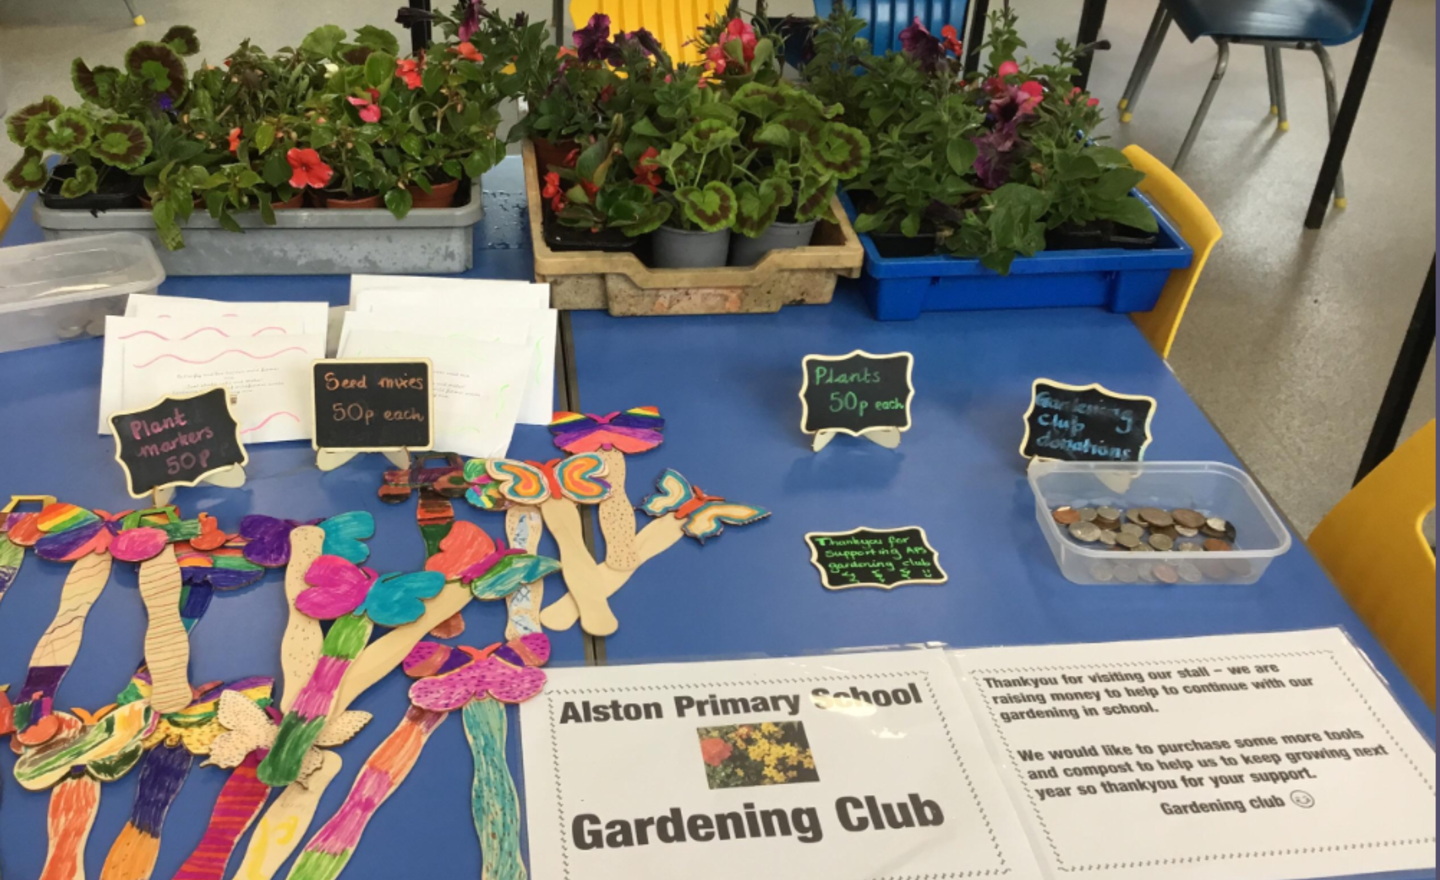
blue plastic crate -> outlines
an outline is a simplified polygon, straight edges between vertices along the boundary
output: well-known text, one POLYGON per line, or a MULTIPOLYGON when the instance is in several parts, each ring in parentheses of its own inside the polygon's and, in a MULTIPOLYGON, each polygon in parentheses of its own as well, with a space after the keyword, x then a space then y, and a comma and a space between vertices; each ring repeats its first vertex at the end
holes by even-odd
MULTIPOLYGON (((1156 214, 1159 227, 1157 247, 1147 250, 1106 249, 1051 251, 1014 259, 1008 277, 982 266, 979 260, 946 256, 881 258, 870 235, 858 234, 866 255, 861 286, 877 320, 913 320, 924 311, 1000 309, 1069 306, 1101 306, 1118 313, 1152 310, 1171 271, 1190 266, 1194 253, 1170 222, 1137 192, 1131 192, 1156 214)), ((853 220, 855 211, 847 196, 841 199, 853 220)))

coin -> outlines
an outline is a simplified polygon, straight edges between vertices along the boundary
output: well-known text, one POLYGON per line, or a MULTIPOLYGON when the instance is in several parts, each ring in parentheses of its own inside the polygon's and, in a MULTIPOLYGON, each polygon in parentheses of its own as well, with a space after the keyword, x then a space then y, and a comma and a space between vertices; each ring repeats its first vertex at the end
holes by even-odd
POLYGON ((1250 562, 1246 559, 1235 559, 1234 558, 1223 561, 1230 573, 1239 576, 1248 576, 1251 572, 1251 567, 1250 562))
POLYGON ((1104 530, 1114 531, 1118 529, 1119 521, 1115 519, 1106 519, 1097 515, 1094 523, 1104 530))
POLYGON ((1185 541, 1177 544, 1174 549, 1183 552, 1200 552, 1204 549, 1201 544, 1193 541, 1185 541))
POLYGON ((1168 512, 1158 508, 1147 507, 1141 509, 1141 514, 1147 523, 1152 526, 1167 527, 1173 525, 1174 520, 1168 512))
POLYGON ((1120 532, 1127 534, 1138 539, 1144 535, 1145 531, 1144 527, 1131 522, 1128 522, 1121 525, 1120 532))
POLYGON ((1138 576, 1134 568, 1130 565, 1126 563, 1116 563, 1114 573, 1115 579, 1125 583, 1134 583, 1138 580, 1138 576))
POLYGON ((1177 520, 1177 524, 1172 527, 1178 536, 1182 537, 1191 538, 1196 537, 1199 533, 1198 529, 1180 525, 1177 520))
POLYGON ((1053 519, 1058 523, 1062 525, 1067 525, 1080 521, 1080 513, 1072 507, 1068 506, 1063 506, 1053 510, 1052 515, 1053 519))
POLYGON ((1143 528, 1147 523, 1142 517, 1139 509, 1132 508, 1126 511, 1126 518, 1131 522, 1143 528))
POLYGON ((1208 538, 1203 544, 1204 550, 1214 552, 1225 552, 1233 549, 1231 545, 1222 539, 1216 538, 1208 538))
POLYGON ((1177 508, 1171 512, 1174 520, 1177 524, 1186 528, 1197 530, 1206 523, 1206 517, 1197 511, 1187 508, 1177 508))
POLYGON ((1118 521, 1122 513, 1115 507, 1102 505, 1096 508, 1097 519, 1104 519, 1114 521, 1118 521))
POLYGON ((1194 564, 1187 561, 1181 561, 1176 566, 1176 570, 1180 579, 1188 583, 1199 583, 1202 579, 1202 575, 1198 567, 1194 564))
POLYGON ((1117 542, 1117 533, 1108 529, 1101 529, 1099 535, 1100 542, 1106 545, 1115 545, 1117 542))
POLYGON ((1157 579, 1150 566, 1143 566, 1139 572, 1139 580, 1143 583, 1150 584, 1157 583, 1157 579))
POLYGON ((1141 542, 1136 544, 1137 545, 1128 548, 1129 551, 1136 552, 1148 552, 1152 549, 1145 543, 1141 542))
POLYGON ((1222 562, 1215 560, 1205 560, 1198 563, 1200 569, 1206 577, 1212 580, 1222 580, 1226 579, 1228 575, 1228 571, 1226 567, 1222 562))
POLYGON ((1164 563, 1158 563, 1152 569, 1154 576, 1159 580, 1168 584, 1176 584, 1180 577, 1176 568, 1164 563))
POLYGON ((1206 519, 1204 525, 1212 531, 1223 533, 1227 530, 1229 524, 1225 519, 1217 517, 1211 517, 1206 519))
POLYGON ((1092 507, 1081 507, 1079 511, 1080 520, 1086 522, 1092 522, 1096 519, 1097 511, 1092 507))
POLYGON ((1180 536, 1174 525, 1168 526, 1152 526, 1151 530, 1152 534, 1159 534, 1168 537, 1173 541, 1180 536))
POLYGON ((1114 567, 1109 563, 1097 561, 1090 565, 1089 570, 1092 579, 1099 582, 1106 583, 1113 581, 1114 577, 1114 567))
POLYGON ((1140 538, 1137 534, 1123 530, 1117 534, 1115 539, 1117 544, 1126 548, 1133 548, 1141 543, 1140 538))
POLYGON ((1174 542, 1172 538, 1165 534, 1155 533, 1150 536, 1149 543, 1155 550, 1162 551, 1170 551, 1173 547, 1174 542))
POLYGON ((1080 521, 1069 525, 1068 529, 1071 535, 1078 540, 1087 543, 1092 543, 1098 540, 1101 530, 1091 522, 1080 521))

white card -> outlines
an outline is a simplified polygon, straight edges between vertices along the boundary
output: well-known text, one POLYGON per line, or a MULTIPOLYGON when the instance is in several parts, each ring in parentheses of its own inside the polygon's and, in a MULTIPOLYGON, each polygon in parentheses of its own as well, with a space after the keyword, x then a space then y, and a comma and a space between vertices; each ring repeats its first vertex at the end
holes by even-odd
POLYGON ((169 296, 131 297, 127 302, 126 316, 153 318, 211 318, 233 320, 249 320, 272 321, 278 319, 289 322, 300 321, 306 333, 325 333, 329 306, 323 302, 233 302, 169 296))
POLYGON ((477 306, 516 308, 550 308, 550 285, 517 280, 454 278, 423 276, 351 275, 351 308, 357 311, 386 310, 410 310, 435 316, 449 312, 452 316, 473 315, 477 306))
POLYGON ((290 318, 278 318, 262 321, 250 319, 197 317, 150 318, 107 316, 104 336, 99 413, 99 434, 110 435, 109 415, 124 408, 122 396, 123 348, 130 341, 153 340, 164 342, 197 339, 217 344, 238 340, 299 334, 306 332, 303 321, 290 318))
POLYGON ((1111 643, 965 650, 951 655, 1001 771, 1030 830, 1036 852, 1054 877, 1074 876, 1102 880, 1287 880, 1435 867, 1435 754, 1364 658, 1338 628, 1286 633, 1111 643))
POLYGON ((427 311, 355 311, 346 313, 339 346, 340 356, 352 356, 347 340, 351 331, 360 330, 381 333, 396 330, 442 338, 460 339, 478 347, 489 347, 496 343, 522 346, 528 350, 523 359, 524 390, 519 405, 518 421, 525 424, 549 425, 554 413, 555 340, 557 325, 557 312, 552 309, 497 308, 485 308, 482 320, 470 325, 463 322, 448 322, 427 311))
POLYGON ((311 361, 323 357, 325 342, 324 333, 277 336, 266 335, 225 339, 218 346, 215 340, 198 337, 180 341, 165 341, 143 336, 122 343, 121 399, 124 409, 141 408, 166 395, 185 394, 221 385, 230 391, 242 441, 247 444, 306 439, 310 437, 311 361))
POLYGON ((998 877, 1033 880, 1041 874, 941 650, 903 651, 705 663, 551 669, 545 691, 520 707, 526 798, 533 877, 603 880, 662 877, 695 880, 773 877, 818 880, 849 878, 998 877))
POLYGON ((434 449, 481 458, 506 457, 526 380, 527 348, 518 344, 498 343, 476 344, 473 340, 388 331, 351 330, 341 357, 424 357, 432 360, 434 395, 434 449))

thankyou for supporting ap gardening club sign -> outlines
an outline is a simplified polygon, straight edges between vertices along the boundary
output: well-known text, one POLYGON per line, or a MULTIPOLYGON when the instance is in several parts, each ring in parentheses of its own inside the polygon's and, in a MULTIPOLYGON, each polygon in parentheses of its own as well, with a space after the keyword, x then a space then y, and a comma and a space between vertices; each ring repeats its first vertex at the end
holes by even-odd
POLYGON ((740 878, 780 876, 795 878, 1038 876, 1025 839, 941 651, 902 650, 818 657, 550 670, 546 691, 521 707, 532 874, 554 880, 632 880, 637 877, 740 878))
POLYGON ((1042 378, 1033 381, 1031 403, 1024 416, 1025 432, 1019 449, 1024 457, 1070 461, 1133 462, 1142 460, 1145 449, 1151 441, 1150 424, 1156 410, 1156 401, 1151 397, 1114 392, 1097 383, 1080 386, 1070 385, 1042 378))

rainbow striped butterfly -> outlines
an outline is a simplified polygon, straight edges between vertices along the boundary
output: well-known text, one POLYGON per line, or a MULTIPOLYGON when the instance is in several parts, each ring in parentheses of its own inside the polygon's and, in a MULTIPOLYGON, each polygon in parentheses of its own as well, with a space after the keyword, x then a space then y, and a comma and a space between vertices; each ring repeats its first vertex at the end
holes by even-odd
POLYGON ((367 616, 377 625, 393 627, 412 622, 423 615, 425 608, 423 600, 434 597, 444 588, 445 576, 437 572, 393 573, 381 575, 368 568, 363 568, 339 556, 323 555, 316 559, 305 575, 306 583, 312 585, 297 595, 295 607, 309 617, 322 620, 338 618, 350 613, 367 616))
MULTIPOLYGON (((606 471, 606 465, 601 457, 594 453, 585 453, 543 463, 505 459, 493 459, 486 463, 487 474, 496 482, 499 496, 509 502, 533 506, 548 500, 568 499, 577 503, 595 504, 609 497, 612 487, 603 477, 606 471)), ((482 498, 482 505, 495 503, 482 498)))
POLYGON ((566 452, 581 453, 614 448, 626 454, 642 453, 658 446, 663 442, 664 421, 656 407, 636 407, 623 412, 598 415, 556 411, 549 426, 554 438, 555 445, 566 452))
POLYGON ((646 497, 641 507, 651 517, 659 517, 672 512, 677 519, 685 521, 683 528, 684 533, 702 542, 721 533, 725 525, 741 526, 769 516, 770 512, 764 508, 728 501, 721 497, 707 495, 675 470, 667 468, 657 480, 657 492, 646 497))
POLYGON ((458 650, 436 643, 420 643, 405 660, 404 669, 411 677, 432 676, 412 684, 409 693, 411 702, 420 707, 434 711, 454 711, 471 701, 492 698, 507 704, 520 703, 540 693, 546 681, 546 674, 537 668, 548 661, 551 651, 549 639, 542 633, 533 633, 505 643, 496 643, 482 649, 459 645, 458 650))

